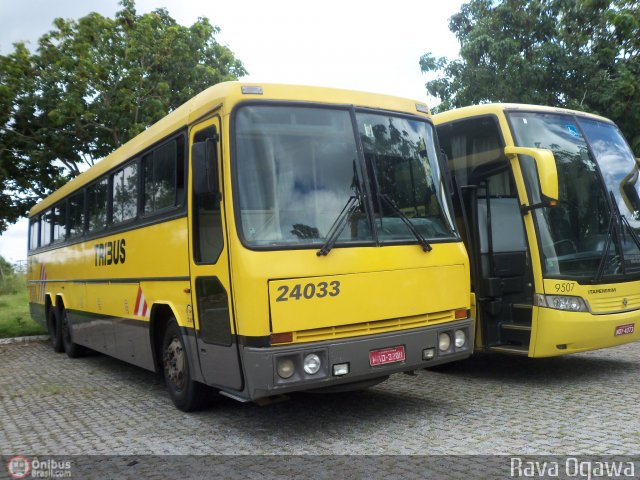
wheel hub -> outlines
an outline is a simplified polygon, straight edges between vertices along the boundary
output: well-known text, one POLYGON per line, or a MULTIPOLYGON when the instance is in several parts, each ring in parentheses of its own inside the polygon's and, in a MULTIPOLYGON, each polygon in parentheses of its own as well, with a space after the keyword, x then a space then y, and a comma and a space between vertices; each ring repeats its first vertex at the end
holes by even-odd
POLYGON ((166 348, 164 358, 164 366, 166 375, 168 379, 176 388, 180 389, 184 388, 185 360, 184 350, 178 338, 174 337, 166 348))

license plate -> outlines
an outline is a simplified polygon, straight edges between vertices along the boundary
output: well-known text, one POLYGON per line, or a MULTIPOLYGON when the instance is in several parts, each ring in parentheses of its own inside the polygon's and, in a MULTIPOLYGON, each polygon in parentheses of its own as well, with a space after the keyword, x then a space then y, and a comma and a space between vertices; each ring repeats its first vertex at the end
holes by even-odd
POLYGON ((376 350, 370 351, 369 354, 370 362, 370 366, 375 366, 393 363, 400 362, 405 360, 405 346, 397 346, 376 350))
POLYGON ((630 334, 634 332, 635 328, 635 324, 628 324, 624 325, 616 326, 615 331, 615 336, 618 336, 630 334))

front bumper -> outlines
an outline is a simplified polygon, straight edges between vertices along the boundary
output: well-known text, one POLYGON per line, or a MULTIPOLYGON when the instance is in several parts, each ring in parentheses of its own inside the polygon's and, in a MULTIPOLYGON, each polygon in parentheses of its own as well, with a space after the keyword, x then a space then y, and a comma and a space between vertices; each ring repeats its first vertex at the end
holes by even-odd
POLYGON ((538 308, 537 327, 537 332, 534 349, 530 350, 530 357, 549 357, 610 347, 640 340, 640 310, 618 313, 594 315, 588 312, 566 312, 545 308, 538 308), (615 336, 617 326, 634 324, 634 332, 630 334, 615 336))
POLYGON ((290 392, 317 389, 367 381, 397 373, 420 369, 466 358, 473 352, 474 326, 472 318, 458 321, 410 330, 337 340, 265 348, 241 347, 246 385, 245 393, 249 400, 290 392), (369 351, 404 345, 405 351, 405 360, 398 362, 375 366, 370 366, 369 351), (438 351, 438 335, 443 332, 452 332, 459 329, 466 330, 467 342, 461 347, 457 348, 453 343, 447 352, 438 351), (302 364, 304 357, 312 352, 321 358, 321 368, 315 375, 305 374, 302 364), (295 372, 289 379, 281 379, 276 370, 278 359, 289 358, 295 363, 295 372), (337 364, 349 364, 349 374, 338 376, 333 375, 333 367, 337 364), (423 350, 435 347, 436 356, 429 360, 423 360, 423 350))

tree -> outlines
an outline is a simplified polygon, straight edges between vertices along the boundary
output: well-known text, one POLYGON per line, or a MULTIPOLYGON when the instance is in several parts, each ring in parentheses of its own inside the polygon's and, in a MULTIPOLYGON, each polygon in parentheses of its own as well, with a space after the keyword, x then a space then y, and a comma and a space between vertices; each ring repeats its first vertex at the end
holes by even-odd
POLYGON ((541 104, 587 111, 609 117, 618 124, 636 153, 640 154, 640 2, 636 0, 472 0, 450 19, 449 27, 460 43, 460 58, 452 61, 427 53, 419 60, 422 72, 437 72, 441 77, 426 83, 428 92, 442 100, 441 110, 491 101, 541 104))
POLYGON ((25 213, 39 199, 81 171, 83 164, 92 165, 202 90, 221 81, 234 80, 247 73, 229 48, 216 42, 215 37, 220 29, 202 17, 189 27, 181 26, 162 8, 141 16, 136 13, 134 0, 121 0, 122 9, 112 19, 93 13, 77 20, 55 19, 53 30, 39 38, 37 53, 32 53, 20 42, 8 56, 0 56, 0 193, 0 232, 25 213))

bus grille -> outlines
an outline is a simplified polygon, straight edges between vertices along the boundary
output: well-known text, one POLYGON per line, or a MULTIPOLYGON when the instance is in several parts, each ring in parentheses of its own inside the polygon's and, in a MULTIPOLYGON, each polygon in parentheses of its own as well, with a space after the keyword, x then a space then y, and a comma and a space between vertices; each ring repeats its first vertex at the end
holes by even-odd
POLYGON ((635 295, 622 296, 594 299, 590 299, 589 303, 592 313, 597 314, 612 313, 640 309, 640 294, 635 295))
POLYGON ((423 327, 428 325, 455 320, 455 310, 447 310, 449 311, 436 312, 427 314, 366 322, 313 329, 294 332, 293 338, 293 342, 308 342, 342 338, 389 332, 399 330, 403 330, 423 327))

